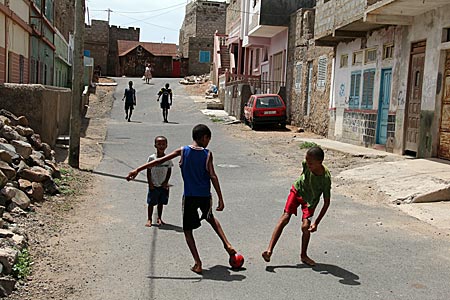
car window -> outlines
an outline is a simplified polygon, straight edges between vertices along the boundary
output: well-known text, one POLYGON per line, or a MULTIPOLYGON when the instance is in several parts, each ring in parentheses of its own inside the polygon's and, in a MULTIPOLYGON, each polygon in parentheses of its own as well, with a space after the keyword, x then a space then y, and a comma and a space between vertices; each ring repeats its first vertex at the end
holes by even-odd
POLYGON ((283 105, 279 98, 271 96, 272 97, 264 97, 258 98, 256 104, 256 108, 267 108, 282 107, 283 105))

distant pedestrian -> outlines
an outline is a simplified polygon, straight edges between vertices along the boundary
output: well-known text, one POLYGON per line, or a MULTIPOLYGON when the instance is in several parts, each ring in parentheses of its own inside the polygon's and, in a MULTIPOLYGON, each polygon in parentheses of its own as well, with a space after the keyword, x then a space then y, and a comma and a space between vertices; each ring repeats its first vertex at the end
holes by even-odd
POLYGON ((125 98, 125 111, 126 113, 125 118, 129 123, 131 120, 131 118, 134 107, 136 104, 136 91, 133 87, 133 81, 129 81, 129 87, 125 89, 124 95, 122 99, 122 102, 125 98))
POLYGON ((145 68, 145 72, 144 74, 145 78, 145 82, 148 84, 149 84, 152 78, 152 69, 150 64, 147 64, 145 68))
POLYGON ((301 205, 302 213, 302 238, 300 259, 304 263, 310 266, 314 266, 316 262, 307 256, 307 251, 311 233, 315 232, 319 224, 326 213, 330 204, 331 188, 331 176, 329 170, 322 164, 324 159, 324 151, 319 147, 312 147, 307 151, 305 160, 302 163, 303 170, 300 176, 294 183, 290 190, 283 213, 274 229, 268 248, 262 254, 263 259, 267 262, 269 262, 274 248, 284 228, 289 222, 292 214, 297 215, 297 208, 301 205), (316 207, 320 200, 321 195, 323 195, 324 203, 322 208, 317 218, 312 223, 312 218, 316 207))
POLYGON ((211 182, 218 196, 218 205, 215 211, 222 211, 224 208, 224 203, 218 178, 215 172, 212 153, 206 148, 211 140, 211 131, 206 125, 200 124, 194 127, 192 131, 193 141, 191 145, 182 147, 163 157, 158 158, 139 167, 128 174, 126 178, 128 181, 134 179, 140 171, 157 166, 176 157, 180 156, 180 167, 184 184, 183 203, 183 229, 186 241, 190 251, 194 259, 194 266, 190 269, 196 273, 202 273, 202 263, 200 259, 193 234, 193 230, 201 226, 201 220, 205 219, 212 227, 221 240, 227 253, 232 257, 236 254, 236 251, 227 239, 223 230, 218 220, 214 217, 213 213, 211 189, 211 182), (199 208, 201 212, 201 216, 199 216, 199 208))
MULTIPOLYGON (((157 206, 157 210, 158 216, 157 221, 157 225, 162 225, 166 223, 162 220, 163 206, 168 204, 169 194, 169 181, 173 165, 172 161, 168 160, 161 164, 147 169, 148 193, 147 197, 148 211, 148 219, 145 226, 150 227, 152 226, 152 218, 154 206, 157 206)), ((168 143, 167 138, 163 136, 157 136, 154 141, 154 146, 156 149, 156 153, 149 156, 148 162, 150 162, 165 156, 165 150, 167 149, 168 143)))
POLYGON ((172 98, 173 96, 172 91, 169 87, 169 83, 166 83, 164 88, 160 88, 162 89, 158 92, 158 97, 157 101, 159 101, 161 96, 160 108, 161 106, 163 118, 163 122, 168 123, 168 112, 172 104, 172 98))

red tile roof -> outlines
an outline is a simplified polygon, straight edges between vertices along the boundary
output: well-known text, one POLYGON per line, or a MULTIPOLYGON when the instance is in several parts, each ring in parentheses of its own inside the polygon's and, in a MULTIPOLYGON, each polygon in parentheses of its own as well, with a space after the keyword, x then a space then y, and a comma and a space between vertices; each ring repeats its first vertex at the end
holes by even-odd
POLYGON ((164 43, 138 42, 140 41, 117 40, 119 56, 124 56, 134 49, 140 45, 149 52, 155 56, 166 56, 177 57, 177 48, 176 44, 164 43))

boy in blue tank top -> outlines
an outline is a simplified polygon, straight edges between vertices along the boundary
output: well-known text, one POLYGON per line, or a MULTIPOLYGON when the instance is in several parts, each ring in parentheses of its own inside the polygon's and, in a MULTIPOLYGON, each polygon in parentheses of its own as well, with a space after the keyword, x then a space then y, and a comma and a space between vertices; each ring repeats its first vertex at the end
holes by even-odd
POLYGON ((219 181, 214 169, 212 152, 206 149, 211 139, 211 131, 206 125, 200 124, 194 127, 192 133, 193 141, 192 145, 182 147, 163 157, 158 158, 141 166, 130 172, 126 178, 128 180, 134 179, 138 173, 148 168, 151 168, 181 155, 180 166, 184 184, 183 205, 183 229, 186 241, 190 251, 194 259, 194 265, 191 269, 194 273, 202 274, 202 263, 195 242, 193 234, 193 230, 201 226, 201 220, 205 219, 210 224, 221 240, 227 253, 231 256, 235 255, 236 251, 227 239, 223 230, 218 220, 214 217, 212 209, 212 197, 210 189, 212 184, 218 196, 218 202, 217 211, 222 211, 224 208, 224 203, 219 181), (201 216, 197 213, 200 208, 201 216))

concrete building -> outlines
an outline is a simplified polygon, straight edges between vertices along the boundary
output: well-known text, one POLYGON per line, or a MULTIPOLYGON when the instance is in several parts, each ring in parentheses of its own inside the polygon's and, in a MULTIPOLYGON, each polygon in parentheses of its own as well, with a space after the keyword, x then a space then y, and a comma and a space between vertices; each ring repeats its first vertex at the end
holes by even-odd
POLYGON ((328 136, 329 112, 329 99, 334 57, 334 49, 331 47, 324 47, 316 46, 314 40, 314 24, 315 10, 303 8, 291 15, 289 29, 287 59, 287 79, 286 86, 288 117, 292 124, 300 127, 308 131, 324 136, 328 136))
POLYGON ((102 74, 114 76, 121 76, 119 66, 119 56, 117 40, 139 41, 140 32, 140 28, 122 28, 115 26, 110 26, 107 21, 96 20, 92 20, 91 25, 85 25, 85 34, 84 49, 90 51, 90 55, 94 60, 95 67, 99 66, 102 74))
POLYGON ((450 31, 450 4, 445 1, 432 0, 426 2, 419 0, 402 1, 370 0, 350 0, 330 1, 318 0, 316 12, 315 33, 316 44, 336 46, 335 65, 333 76, 333 88, 330 101, 330 129, 330 137, 353 144, 382 148, 401 154, 408 154, 418 157, 438 157, 450 159, 450 31))
POLYGON ((0 0, 0 83, 10 82, 11 83, 29 83, 30 76, 29 72, 30 58, 30 35, 33 31, 29 23, 30 17, 30 5, 34 6, 34 3, 26 0, 16 0, 14 1, 0 0))
POLYGON ((225 32, 227 5, 224 1, 209 1, 195 0, 187 4, 185 16, 179 35, 179 49, 181 58, 188 58, 189 65, 188 72, 191 75, 198 75, 210 73, 211 67, 210 67, 213 60, 214 38, 214 33, 224 34, 225 32))
POLYGON ((32 34, 30 40, 30 47, 31 51, 30 60, 30 83, 38 83, 46 85, 53 85, 54 75, 55 43, 54 35, 56 31, 54 25, 54 0, 48 0, 44 1, 40 0, 31 0, 30 20, 30 24, 32 28, 32 34))

